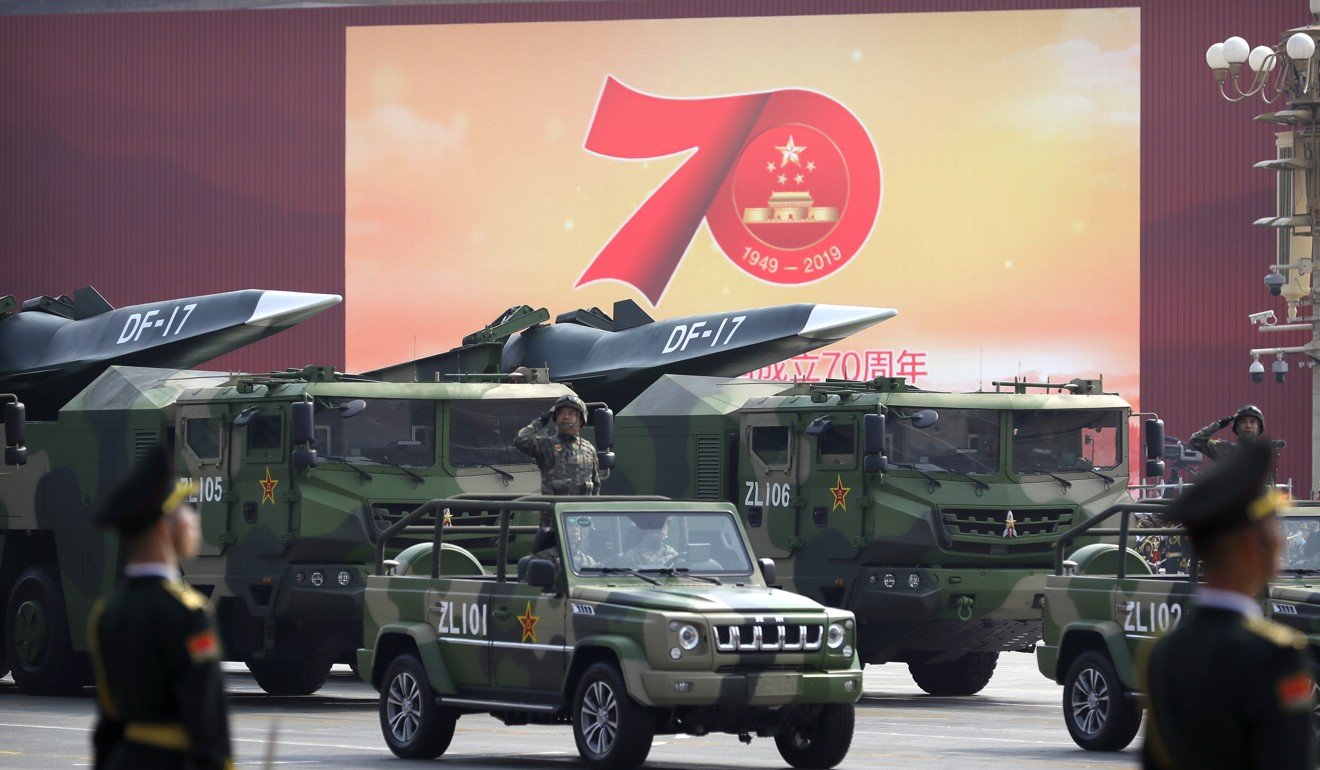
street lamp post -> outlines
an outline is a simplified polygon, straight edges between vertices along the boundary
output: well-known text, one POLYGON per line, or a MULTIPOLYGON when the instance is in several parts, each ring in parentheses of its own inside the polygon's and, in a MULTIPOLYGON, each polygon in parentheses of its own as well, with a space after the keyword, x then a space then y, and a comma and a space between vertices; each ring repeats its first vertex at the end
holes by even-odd
MULTIPOLYGON (((1249 321, 1264 333, 1285 333, 1302 337, 1301 344, 1253 348, 1248 372, 1255 383, 1265 381, 1266 360, 1276 382, 1283 383, 1289 372, 1289 357, 1294 357, 1299 367, 1314 368, 1320 359, 1320 287, 1312 283, 1313 266, 1320 264, 1320 238, 1315 235, 1320 222, 1320 88, 1320 56, 1316 56, 1320 37, 1320 0, 1309 0, 1311 25, 1286 31, 1284 40, 1273 46, 1260 45, 1253 48, 1238 35, 1208 47, 1205 60, 1213 71, 1221 97, 1235 103, 1257 95, 1276 110, 1255 118, 1276 126, 1276 157, 1256 163, 1254 167, 1278 172, 1278 206, 1276 215, 1255 220, 1256 225, 1274 228, 1277 234, 1277 258, 1264 280, 1270 294, 1286 302, 1286 320, 1280 323, 1273 310, 1250 314, 1249 321)), ((1311 472, 1312 498, 1320 477, 1320 379, 1312 371, 1311 472)))

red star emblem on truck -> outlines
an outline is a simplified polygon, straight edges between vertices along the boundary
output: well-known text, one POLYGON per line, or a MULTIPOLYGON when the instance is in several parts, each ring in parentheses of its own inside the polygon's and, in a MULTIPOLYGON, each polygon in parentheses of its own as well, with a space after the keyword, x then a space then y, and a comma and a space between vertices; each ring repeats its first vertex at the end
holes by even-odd
POLYGON ((843 487, 841 479, 841 475, 836 475, 836 486, 829 488, 833 495, 833 506, 831 510, 842 508, 846 511, 846 498, 851 489, 850 487, 843 487))
POLYGON ((263 489, 261 501, 261 505, 267 502, 275 503, 274 494, 275 490, 279 482, 271 477, 269 466, 266 466, 265 479, 259 479, 258 482, 263 489))
POLYGON ((521 641, 526 642, 530 639, 531 643, 536 643, 535 626, 539 620, 539 616, 533 615, 531 606, 529 600, 524 614, 516 616, 522 627, 522 632, 521 641))

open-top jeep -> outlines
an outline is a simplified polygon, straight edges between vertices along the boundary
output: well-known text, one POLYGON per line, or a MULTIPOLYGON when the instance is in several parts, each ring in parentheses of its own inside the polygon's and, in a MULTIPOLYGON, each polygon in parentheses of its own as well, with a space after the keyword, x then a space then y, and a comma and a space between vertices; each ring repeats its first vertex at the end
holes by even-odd
POLYGON ((508 724, 572 724, 578 750, 589 765, 601 768, 635 767, 646 759, 654 734, 722 732, 773 737, 783 758, 795 767, 828 768, 841 762, 850 746, 862 678, 856 656, 854 615, 774 588, 774 562, 754 559, 737 513, 730 504, 637 497, 501 497, 432 500, 385 530, 377 543, 377 574, 367 579, 364 648, 357 653, 361 675, 380 692, 380 719, 385 740, 396 756, 435 758, 447 749, 460 715, 486 712, 508 724), (383 560, 389 540, 410 537, 418 541, 388 563, 383 560))

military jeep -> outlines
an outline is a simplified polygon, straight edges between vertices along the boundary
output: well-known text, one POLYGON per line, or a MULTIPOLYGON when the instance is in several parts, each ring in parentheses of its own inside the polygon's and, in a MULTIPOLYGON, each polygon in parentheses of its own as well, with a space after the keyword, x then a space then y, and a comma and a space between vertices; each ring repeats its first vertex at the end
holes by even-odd
POLYGON ((727 503, 671 501, 654 497, 516 497, 510 495, 433 500, 395 522, 377 541, 377 573, 366 582, 364 645, 357 657, 362 677, 380 692, 380 721, 386 744, 400 758, 435 758, 448 748, 459 716, 486 712, 507 724, 571 724, 579 753, 592 768, 628 768, 644 762, 655 734, 734 733, 747 743, 752 736, 773 737, 784 760, 798 768, 829 768, 841 762, 849 749, 862 682, 853 614, 774 588, 774 562, 754 559, 736 510, 727 503), (384 561, 388 541, 400 537, 421 538, 391 562, 384 561))

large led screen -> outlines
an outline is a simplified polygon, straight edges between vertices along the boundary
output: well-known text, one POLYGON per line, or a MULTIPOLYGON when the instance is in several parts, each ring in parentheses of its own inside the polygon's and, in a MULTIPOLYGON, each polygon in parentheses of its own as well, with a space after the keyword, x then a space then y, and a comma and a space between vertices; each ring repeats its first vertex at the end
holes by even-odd
POLYGON ((350 370, 368 370, 447 350, 513 305, 547 306, 552 314, 631 299, 656 318, 794 303, 896 307, 898 316, 832 346, 749 375, 810 380, 898 375, 927 388, 974 389, 1014 376, 1057 379, 1104 374, 1107 389, 1137 400, 1139 239, 1139 11, 1135 9, 1070 10, 366 27, 346 31, 346 355, 350 370))

